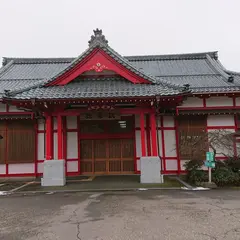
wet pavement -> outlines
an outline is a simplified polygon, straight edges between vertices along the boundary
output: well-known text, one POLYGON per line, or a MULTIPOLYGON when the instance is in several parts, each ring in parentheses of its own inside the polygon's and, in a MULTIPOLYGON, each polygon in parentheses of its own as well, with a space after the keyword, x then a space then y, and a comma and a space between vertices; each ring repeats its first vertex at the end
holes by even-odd
POLYGON ((204 240, 221 240, 240 239, 240 191, 232 190, 195 191, 167 190, 161 191, 152 191, 104 193, 73 193, 41 194, 22 196, 0 196, 0 240, 43 240, 45 239, 58 240, 156 240, 164 239, 169 240, 191 240, 195 239, 204 240))

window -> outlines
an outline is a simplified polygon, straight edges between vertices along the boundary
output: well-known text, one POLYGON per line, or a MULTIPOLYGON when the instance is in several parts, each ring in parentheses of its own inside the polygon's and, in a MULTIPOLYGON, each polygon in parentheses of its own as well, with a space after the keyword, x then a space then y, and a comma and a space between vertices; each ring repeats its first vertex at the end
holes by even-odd
POLYGON ((207 124, 207 120, 206 116, 182 116, 178 118, 179 142, 179 150, 180 158, 183 160, 190 160, 194 158, 200 159, 204 159, 205 158, 205 154, 208 148, 207 139, 206 128, 207 124))
POLYGON ((4 136, 0 141, 0 163, 30 163, 34 162, 35 158, 35 136, 34 121, 30 120, 13 120, 11 121, 2 121, 0 125, 0 135, 4 136))

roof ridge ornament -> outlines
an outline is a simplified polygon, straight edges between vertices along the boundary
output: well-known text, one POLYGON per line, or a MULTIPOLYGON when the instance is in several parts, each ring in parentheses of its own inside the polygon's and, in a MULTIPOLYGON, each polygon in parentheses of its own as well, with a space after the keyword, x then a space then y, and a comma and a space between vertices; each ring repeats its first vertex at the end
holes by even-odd
POLYGON ((97 43, 99 43, 103 44, 107 46, 108 44, 108 39, 107 41, 105 37, 102 33, 102 30, 97 28, 98 29, 94 30, 93 29, 94 35, 92 35, 90 40, 88 41, 89 47, 91 47, 97 43))

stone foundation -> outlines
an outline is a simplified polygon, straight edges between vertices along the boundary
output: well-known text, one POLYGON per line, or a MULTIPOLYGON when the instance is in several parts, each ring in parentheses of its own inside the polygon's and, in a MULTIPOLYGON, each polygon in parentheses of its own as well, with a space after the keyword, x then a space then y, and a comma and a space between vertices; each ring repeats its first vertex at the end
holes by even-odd
POLYGON ((163 183, 163 177, 161 174, 161 165, 160 158, 158 157, 142 157, 140 158, 141 170, 141 175, 140 179, 141 183, 163 183))
POLYGON ((65 167, 65 160, 45 160, 44 163, 43 176, 41 180, 41 186, 63 186, 66 184, 65 167))

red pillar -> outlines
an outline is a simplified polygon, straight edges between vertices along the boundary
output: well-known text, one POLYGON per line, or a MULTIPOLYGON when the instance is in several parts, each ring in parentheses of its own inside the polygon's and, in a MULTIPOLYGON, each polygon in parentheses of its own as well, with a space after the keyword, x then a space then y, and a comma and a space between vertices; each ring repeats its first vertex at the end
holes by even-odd
POLYGON ((150 120, 151 130, 152 146, 152 156, 158 156, 157 145, 157 139, 156 124, 156 119, 154 111, 153 113, 150 113, 150 120))
POLYGON ((58 143, 58 159, 63 159, 63 130, 62 117, 63 116, 59 115, 57 117, 57 127, 58 143))
POLYGON ((52 116, 48 115, 46 117, 46 160, 50 160, 53 159, 53 125, 52 116))
POLYGON ((144 113, 140 113, 140 121, 141 137, 141 141, 142 155, 143 157, 146 156, 146 147, 145 134, 145 130, 144 117, 144 113))

